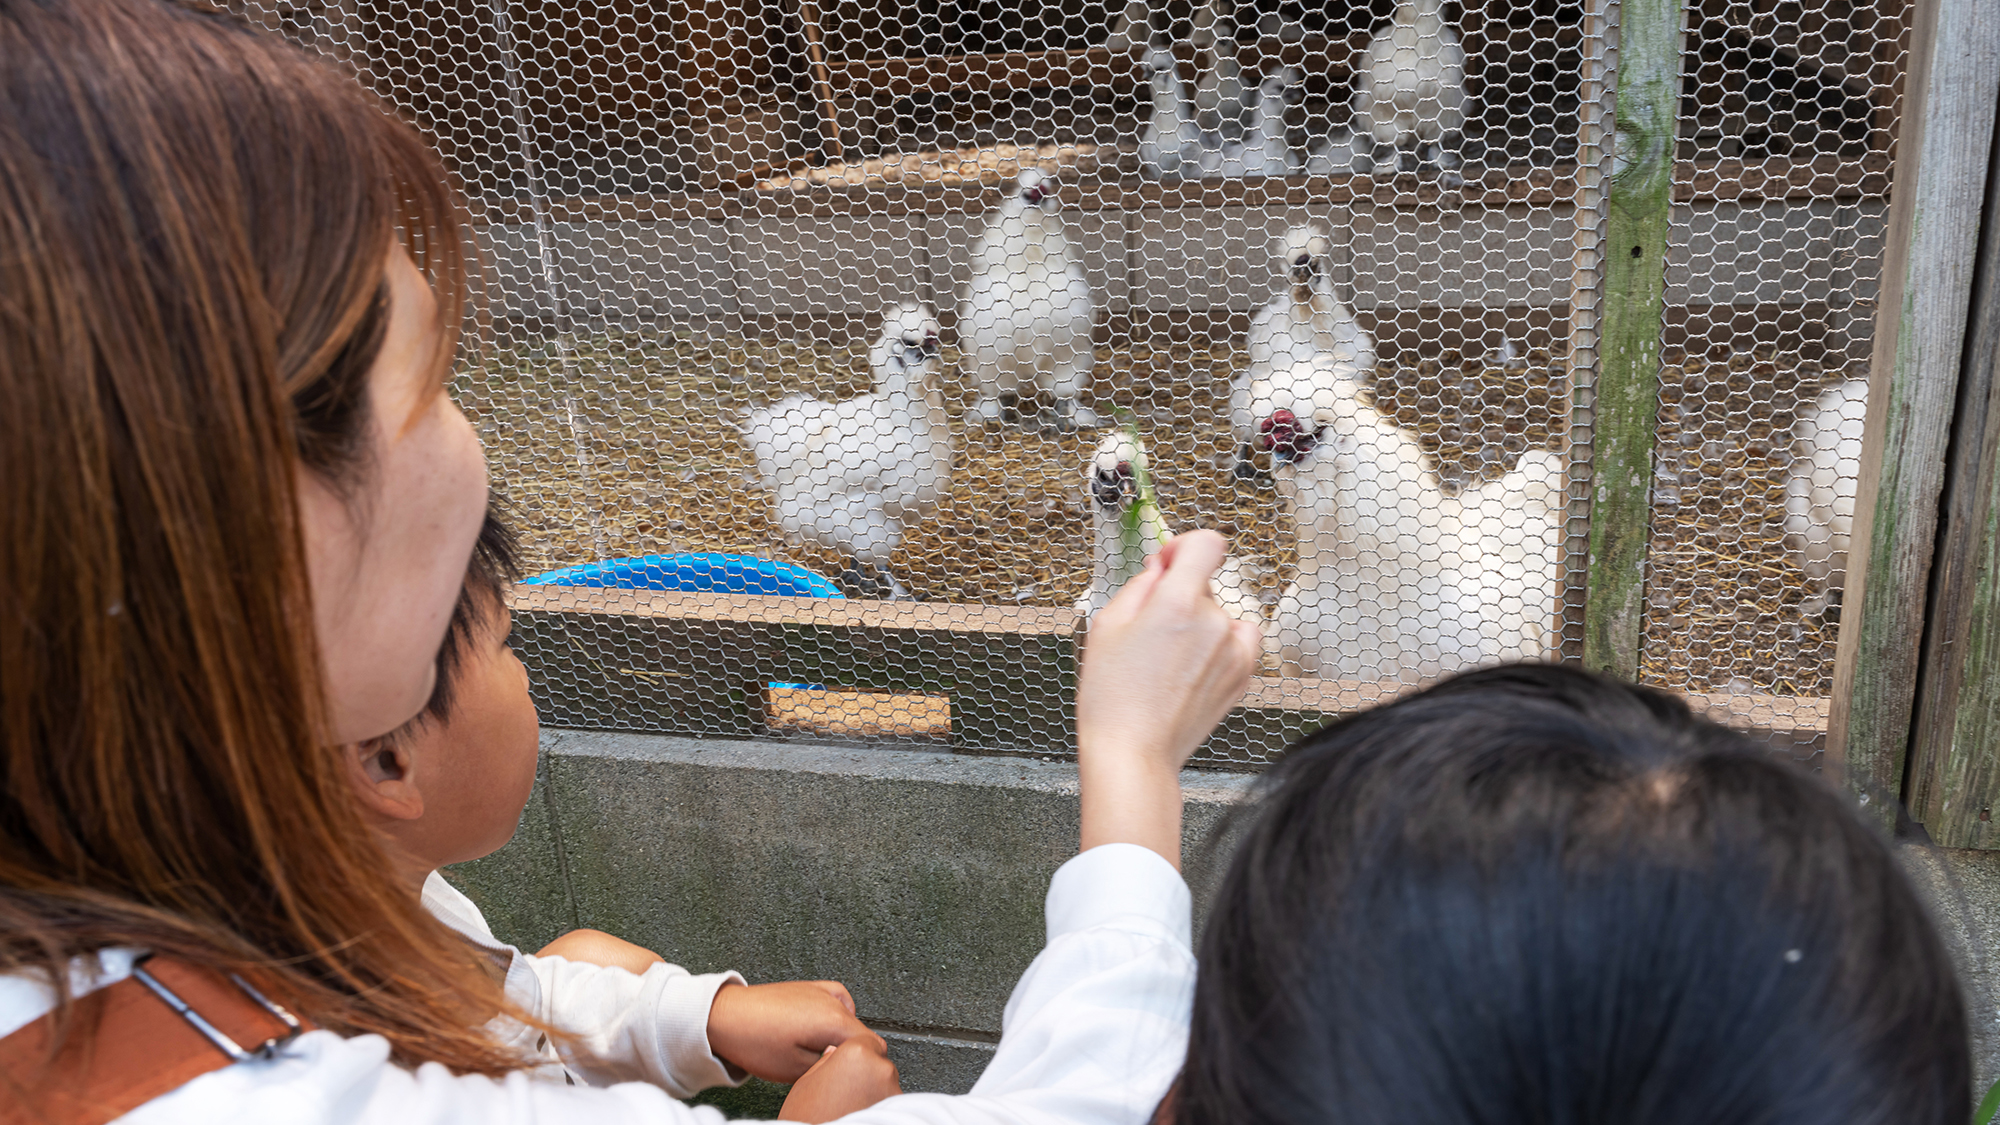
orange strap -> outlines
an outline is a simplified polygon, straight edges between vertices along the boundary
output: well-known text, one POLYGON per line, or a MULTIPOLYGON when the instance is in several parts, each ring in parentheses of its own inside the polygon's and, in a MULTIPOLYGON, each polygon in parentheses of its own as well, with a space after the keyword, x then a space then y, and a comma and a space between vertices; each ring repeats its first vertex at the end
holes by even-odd
MULTIPOLYGON (((53 1011, 0 1040, 0 1125, 102 1125, 202 1075, 238 1061, 135 975, 91 993, 72 1003, 69 1031, 53 1059, 54 1015, 53 1011)), ((165 957, 151 957, 139 966, 221 1034, 253 1054, 266 1042, 285 1040, 296 1031, 222 972, 165 957)))

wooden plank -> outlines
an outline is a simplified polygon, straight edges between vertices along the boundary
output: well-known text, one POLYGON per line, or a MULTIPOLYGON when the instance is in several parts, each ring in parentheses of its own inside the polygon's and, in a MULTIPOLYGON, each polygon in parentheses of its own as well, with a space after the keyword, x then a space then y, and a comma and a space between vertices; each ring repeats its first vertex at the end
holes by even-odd
POLYGON ((1644 609, 1646 553, 1650 536, 1653 437, 1657 420, 1659 363, 1677 107, 1679 102, 1683 19, 1681 0, 1625 0, 1620 7, 1613 175, 1608 189, 1599 370, 1592 406, 1591 501, 1583 653, 1584 666, 1630 679, 1637 677, 1644 609))
MULTIPOLYGON (((1956 402, 1981 214, 2000 73, 2000 11, 1988 0, 1923 0, 1915 6, 1904 128, 1890 216, 1872 363, 1868 413, 1835 674, 1827 756, 1863 801, 1903 795, 1943 478, 1956 402)), ((1937 778, 1935 763, 1925 761, 1917 772, 1937 778)))
POLYGON ((1936 843, 1945 847, 2000 848, 1992 811, 2000 799, 2000 158, 1991 150, 1964 352, 1944 482, 1926 635, 1919 675, 1905 802, 1936 843))
MULTIPOLYGON (((1073 754, 1073 702, 1079 620, 1069 609, 525 586, 514 592, 515 645, 529 669, 538 708, 549 726, 655 731, 729 737, 796 733, 849 738, 947 738, 953 749, 1073 754), (807 691, 769 688, 773 682, 806 682, 851 690, 807 691)), ((1266 765, 1292 743, 1339 715, 1385 703, 1422 685, 1258 676, 1232 713, 1196 756, 1201 763, 1240 767, 1266 765)), ((1696 712, 1768 736, 1784 747, 1813 745, 1825 728, 1826 701, 1766 696, 1689 696, 1696 712)))
POLYGON ((1076 616, 1068 609, 775 597, 524 585, 512 596, 518 650, 530 668, 538 705, 549 725, 733 736, 767 734, 766 689, 771 682, 795 682, 950 698, 951 745, 970 750, 1020 749, 1060 753, 1072 745, 1076 616))
POLYGON ((814 86, 824 157, 830 161, 844 160, 844 154, 840 138, 840 122, 821 33, 818 4, 813 0, 799 0, 799 14, 814 86))

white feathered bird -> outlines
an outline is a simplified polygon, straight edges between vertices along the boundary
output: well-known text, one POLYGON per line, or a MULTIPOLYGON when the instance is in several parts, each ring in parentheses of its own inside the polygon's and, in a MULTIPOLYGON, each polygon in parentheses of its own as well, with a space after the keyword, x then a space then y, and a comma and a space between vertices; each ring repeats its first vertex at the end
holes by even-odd
POLYGON ((1445 147, 1446 136, 1462 132, 1465 116, 1465 55, 1456 30, 1443 19, 1442 0, 1404 0, 1390 24, 1375 34, 1353 73, 1352 130, 1359 137, 1371 136, 1377 148, 1414 149, 1418 159, 1446 168, 1457 167, 1457 155, 1445 147))
POLYGON ((1867 378, 1848 379, 1822 392, 1814 404, 1799 411, 1795 429, 1794 460, 1789 472, 1785 525, 1787 542, 1808 579, 1804 612, 1816 614, 1839 602, 1844 585, 1858 491, 1868 392, 1867 378))
POLYGON ((1299 88, 1297 72, 1288 68, 1263 79, 1241 141, 1225 142, 1219 151, 1209 150, 1203 154, 1203 177, 1283 176, 1298 170, 1300 163, 1288 140, 1285 116, 1290 99, 1299 88))
POLYGON ((1152 35, 1152 11, 1148 0, 1129 0, 1118 16, 1112 21, 1105 45, 1110 52, 1122 54, 1127 53, 1133 48, 1150 42, 1152 35))
POLYGON ((1022 170, 1015 191, 1002 205, 972 248, 972 276, 961 300, 958 330, 962 361, 979 394, 978 415, 991 424, 1002 418, 1001 396, 1052 394, 1055 426, 1063 431, 1098 425, 1097 414, 1077 401, 1090 380, 1094 359, 1091 338, 1094 316, 1093 297, 1080 260, 1069 250, 1056 185, 1037 169, 1022 170))
POLYGON ((1254 438, 1257 425, 1277 408, 1291 408, 1302 417, 1307 416, 1316 388, 1324 385, 1352 395, 1372 380, 1377 358, 1375 340, 1359 323, 1351 309, 1334 294, 1330 257, 1332 241, 1323 229, 1309 223, 1289 229, 1278 243, 1274 260, 1279 293, 1253 316, 1246 340, 1251 362, 1232 382, 1231 421, 1239 446, 1237 470, 1247 476, 1248 452, 1240 447, 1254 438), (1253 389, 1261 381, 1269 386, 1263 393, 1253 389))
POLYGON ((1184 167, 1191 172, 1201 159, 1203 140, 1201 131, 1191 114, 1175 57, 1169 47, 1154 45, 1145 52, 1145 63, 1154 109, 1139 142, 1139 154, 1143 170, 1154 179, 1182 175, 1184 167))
MULTIPOLYGON (((1094 561, 1092 580, 1073 608, 1087 619, 1106 605, 1123 585, 1142 571, 1144 562, 1172 537, 1165 529, 1158 507, 1140 484, 1149 476, 1143 445, 1123 430, 1105 435, 1084 465, 1083 477, 1092 510, 1094 561)), ((1263 604, 1257 595, 1256 568, 1234 556, 1228 556, 1211 582, 1211 589, 1221 606, 1233 616, 1263 626, 1263 604)))
POLYGON ((887 567, 908 523, 927 517, 948 490, 952 463, 949 430, 937 381, 939 326, 930 309, 911 301, 889 311, 882 336, 872 351, 873 392, 833 403, 797 394, 747 414, 738 428, 750 445, 762 484, 771 493, 778 526, 792 539, 840 551, 854 560, 862 592, 884 591, 896 599, 908 596, 887 567))
POLYGON ((1506 477, 1448 495, 1417 439, 1360 397, 1328 398, 1307 421, 1286 411, 1267 420, 1262 440, 1279 460, 1278 482, 1298 529, 1299 575, 1280 597, 1266 635, 1286 673, 1415 683, 1483 663, 1544 656, 1553 651, 1564 503, 1561 456, 1543 451, 1530 452, 1506 477))

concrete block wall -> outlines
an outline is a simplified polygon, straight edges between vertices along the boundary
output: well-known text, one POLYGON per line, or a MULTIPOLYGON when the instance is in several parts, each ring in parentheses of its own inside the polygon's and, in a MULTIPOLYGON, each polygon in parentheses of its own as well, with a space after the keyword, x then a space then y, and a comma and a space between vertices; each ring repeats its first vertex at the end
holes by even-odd
MULTIPOLYGON (((887 1034, 908 1090, 964 1092, 989 1060, 1007 996, 1044 941, 1042 906, 1050 876, 1076 850, 1078 821, 1075 766, 1033 759, 551 730, 545 733, 539 782, 513 843, 492 857, 453 869, 448 876, 479 904, 499 937, 530 950, 579 925, 619 934, 698 972, 735 967, 751 980, 836 979, 850 988, 862 1019, 887 1034)), ((1207 837, 1253 783, 1250 776, 1188 772, 1187 875, 1198 896, 1215 881, 1217 855, 1207 837)))
MULTIPOLYGON (((930 752, 546 730, 539 781, 514 841, 493 857, 449 871, 504 940, 531 949, 578 925, 619 933, 697 971, 736 967, 752 980, 838 979, 853 991, 861 1017, 888 1037, 907 1090, 955 1093, 967 1090, 991 1056, 1006 998, 1043 943, 1042 905, 1049 878, 1077 847, 1077 790, 1074 764, 1015 757, 970 757, 930 752)), ((1981 1092, 2000 1074, 2000 854, 1912 848, 1905 853, 1957 958, 1966 989, 1981 1092)), ((1249 775, 1187 771, 1184 851, 1200 927, 1204 904, 1227 860, 1228 841, 1216 831, 1255 785, 1249 775)), ((774 1109, 777 1092, 767 1088, 724 1101, 754 1115, 774 1109)))
MULTIPOLYGON (((1334 237, 1337 286, 1341 297, 1361 309, 1564 307, 1573 281, 1574 207, 1390 207, 1363 200, 1352 203, 1123 210, 1070 209, 1065 214, 1073 250, 1084 264, 1101 315, 1182 310, 1247 312, 1262 305, 1275 291, 1268 256, 1273 242, 1288 226, 1310 218, 1325 223, 1334 237)), ((841 320, 868 316, 905 297, 931 302, 950 319, 969 270, 969 248, 987 220, 980 214, 759 214, 748 210, 724 218, 553 222, 548 246, 567 314, 578 323, 724 322, 765 317, 841 320)), ((1829 305, 1845 321, 1849 307, 1871 317, 1887 206, 1879 201, 1708 202, 1674 207, 1668 267, 1668 305, 1829 305)), ((533 226, 517 221, 480 227, 499 312, 519 318, 553 318, 556 298, 543 278, 533 226)))

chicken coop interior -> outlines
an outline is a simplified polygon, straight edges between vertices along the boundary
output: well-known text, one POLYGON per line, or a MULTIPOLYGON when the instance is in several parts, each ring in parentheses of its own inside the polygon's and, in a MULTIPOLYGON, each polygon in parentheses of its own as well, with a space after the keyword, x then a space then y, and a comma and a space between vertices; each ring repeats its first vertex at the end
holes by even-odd
POLYGON ((1051 755, 1071 746, 1070 694, 1090 615, 1165 537, 1207 527, 1231 540, 1219 598, 1267 633, 1263 674, 1201 762, 1254 768, 1328 716, 1481 662, 1582 658, 1604 611, 1592 584, 1623 584, 1637 674, 1810 756, 1826 726, 1909 29, 1904 0, 1257 0, 601 0, 259 0, 248 13, 353 71, 433 139, 468 196, 483 280, 453 392, 476 424, 533 576, 517 596, 517 635, 548 724, 714 735, 903 741, 1051 755), (1591 497, 1613 471, 1638 497, 1622 516, 1591 497), (1621 529, 1639 553, 1614 563, 1592 546, 1621 529))

